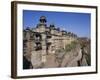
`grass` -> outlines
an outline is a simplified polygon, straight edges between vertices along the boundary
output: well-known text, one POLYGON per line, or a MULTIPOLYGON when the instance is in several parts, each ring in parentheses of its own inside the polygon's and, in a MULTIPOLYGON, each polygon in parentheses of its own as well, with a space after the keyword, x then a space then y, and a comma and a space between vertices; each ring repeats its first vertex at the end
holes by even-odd
POLYGON ((64 50, 64 48, 57 49, 56 52, 57 53, 65 53, 70 51, 75 48, 77 47, 75 46, 79 43, 76 41, 72 41, 71 43, 66 45, 64 50))
POLYGON ((75 41, 72 41, 74 42, 70 42, 72 43, 65 46, 65 50, 66 52, 70 51, 75 48, 76 48, 76 45, 79 44, 75 41))

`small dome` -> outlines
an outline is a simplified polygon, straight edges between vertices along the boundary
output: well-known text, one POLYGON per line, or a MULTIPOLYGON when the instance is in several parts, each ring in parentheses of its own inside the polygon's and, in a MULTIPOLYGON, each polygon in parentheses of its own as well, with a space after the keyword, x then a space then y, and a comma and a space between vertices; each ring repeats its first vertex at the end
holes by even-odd
POLYGON ((26 30, 30 30, 29 26, 28 28, 27 26, 26 30))
POLYGON ((52 23, 51 25, 50 23, 50 27, 54 27, 56 26, 52 23))
POLYGON ((40 19, 46 19, 46 17, 45 16, 41 16, 40 19))
POLYGON ((41 24, 42 23, 46 23, 47 21, 45 16, 41 16, 40 19, 41 24))

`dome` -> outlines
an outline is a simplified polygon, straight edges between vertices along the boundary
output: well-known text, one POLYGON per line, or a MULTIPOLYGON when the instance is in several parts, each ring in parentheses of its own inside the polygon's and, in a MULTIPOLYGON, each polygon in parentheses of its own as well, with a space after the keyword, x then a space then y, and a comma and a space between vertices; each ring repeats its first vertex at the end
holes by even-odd
POLYGON ((46 17, 45 16, 41 16, 40 19, 46 19, 46 17))
POLYGON ((45 16, 41 16, 40 18, 40 22, 44 23, 47 22, 47 21, 45 16))

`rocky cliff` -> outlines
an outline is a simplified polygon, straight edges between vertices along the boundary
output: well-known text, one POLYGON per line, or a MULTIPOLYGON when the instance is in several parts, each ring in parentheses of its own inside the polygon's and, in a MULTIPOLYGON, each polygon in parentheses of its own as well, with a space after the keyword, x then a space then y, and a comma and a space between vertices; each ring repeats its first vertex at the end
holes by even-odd
POLYGON ((63 67, 72 67, 85 66, 89 66, 91 65, 91 61, 90 46, 90 40, 84 39, 79 39, 75 41, 74 41, 67 45, 66 45, 65 49, 63 48, 62 48, 58 50, 56 50, 54 54, 48 54, 44 57, 46 57, 46 60, 44 64, 41 60, 42 57, 41 52, 42 51, 37 52, 33 52, 31 56, 31 61, 30 63, 32 67, 30 68, 37 68, 35 69, 40 68, 48 68, 63 67))

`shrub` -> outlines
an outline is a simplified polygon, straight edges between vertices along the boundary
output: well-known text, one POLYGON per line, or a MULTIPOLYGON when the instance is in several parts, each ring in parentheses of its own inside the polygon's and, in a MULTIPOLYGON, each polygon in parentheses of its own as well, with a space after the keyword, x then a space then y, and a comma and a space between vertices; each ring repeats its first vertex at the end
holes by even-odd
POLYGON ((65 50, 66 52, 70 51, 75 48, 76 48, 77 41, 76 43, 76 41, 72 41, 74 42, 70 42, 72 43, 65 46, 65 50))

